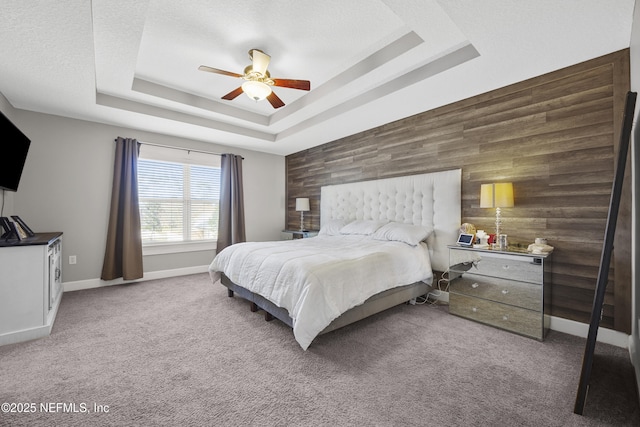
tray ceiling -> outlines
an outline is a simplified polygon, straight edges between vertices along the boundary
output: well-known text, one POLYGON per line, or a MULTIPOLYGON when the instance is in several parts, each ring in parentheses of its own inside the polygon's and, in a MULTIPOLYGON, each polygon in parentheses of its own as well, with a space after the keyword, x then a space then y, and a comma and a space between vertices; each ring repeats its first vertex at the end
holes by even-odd
POLYGON ((459 0, 327 0, 322 2, 303 0, 256 1, 242 0, 160 0, 26 1, 3 0, 0 17, 1 49, 0 92, 18 108, 285 155, 620 49, 629 47, 634 0, 605 1, 593 0, 519 2, 459 0), (240 73, 251 63, 247 51, 255 47, 271 55, 269 71, 273 77, 311 80, 311 92, 277 87, 273 90, 287 105, 275 111, 267 101, 256 102, 243 95, 230 102, 219 98, 242 84, 241 79, 198 71, 200 64, 240 73))

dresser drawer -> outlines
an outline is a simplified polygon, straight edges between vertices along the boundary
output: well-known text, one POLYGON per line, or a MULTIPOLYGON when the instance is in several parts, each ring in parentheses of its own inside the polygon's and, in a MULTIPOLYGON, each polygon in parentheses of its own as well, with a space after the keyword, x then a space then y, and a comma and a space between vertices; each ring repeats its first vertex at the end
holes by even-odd
POLYGON ((529 310, 453 293, 450 293, 450 304, 449 309, 450 313, 513 332, 541 340, 544 338, 544 332, 542 314, 529 310))
POLYGON ((514 280, 539 284, 543 284, 543 264, 541 258, 516 256, 483 252, 479 252, 462 249, 452 249, 450 252, 450 271, 457 273, 463 273, 466 271, 476 274, 493 277, 514 280))
POLYGON ((453 280, 450 284, 450 292, 471 296, 524 308, 540 312, 544 308, 542 307, 543 297, 541 284, 536 284, 488 277, 476 274, 471 274, 467 272, 460 277, 453 280))

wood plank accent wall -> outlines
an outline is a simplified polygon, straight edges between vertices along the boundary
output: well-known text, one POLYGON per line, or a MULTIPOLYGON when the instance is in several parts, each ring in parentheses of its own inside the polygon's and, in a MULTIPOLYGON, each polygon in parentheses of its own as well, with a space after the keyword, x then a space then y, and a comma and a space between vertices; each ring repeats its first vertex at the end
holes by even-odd
MULTIPOLYGON (((514 182, 515 207, 503 210, 503 228, 511 242, 532 243, 535 237, 545 237, 555 249, 552 260, 552 315, 585 323, 589 322, 604 236, 625 98, 630 86, 628 48, 608 55, 502 88, 287 156, 287 228, 299 229, 300 214, 295 211, 295 197, 310 197, 311 211, 304 214, 307 228, 319 229, 319 208, 320 186, 461 168, 463 173, 462 194, 462 221, 475 224, 479 229, 494 230, 495 210, 479 208, 480 184, 494 182, 514 182)), ((625 196, 618 221, 618 232, 601 326, 631 333, 631 200, 630 179, 625 179, 625 196)))

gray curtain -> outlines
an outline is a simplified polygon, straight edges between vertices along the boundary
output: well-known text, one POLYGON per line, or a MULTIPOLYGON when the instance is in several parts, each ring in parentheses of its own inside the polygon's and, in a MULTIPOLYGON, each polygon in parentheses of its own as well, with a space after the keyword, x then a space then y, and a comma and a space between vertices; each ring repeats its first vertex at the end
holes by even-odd
POLYGON ((242 171, 242 157, 234 154, 223 154, 221 157, 221 180, 218 233, 217 246, 217 252, 232 244, 246 241, 245 232, 242 171))
POLYGON ((134 139, 117 137, 116 142, 116 150, 110 213, 106 246, 101 279, 106 280, 111 280, 121 277, 126 280, 138 279, 143 277, 141 232, 138 193, 137 172, 137 162, 140 144, 134 139))

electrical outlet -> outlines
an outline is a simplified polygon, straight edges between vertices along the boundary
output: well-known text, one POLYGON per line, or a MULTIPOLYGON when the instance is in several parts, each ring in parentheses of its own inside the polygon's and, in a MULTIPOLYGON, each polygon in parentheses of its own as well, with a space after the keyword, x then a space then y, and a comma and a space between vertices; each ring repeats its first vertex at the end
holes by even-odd
POLYGON ((77 263, 77 259, 75 255, 71 255, 70 257, 69 255, 69 264, 72 265, 76 264, 77 263))

